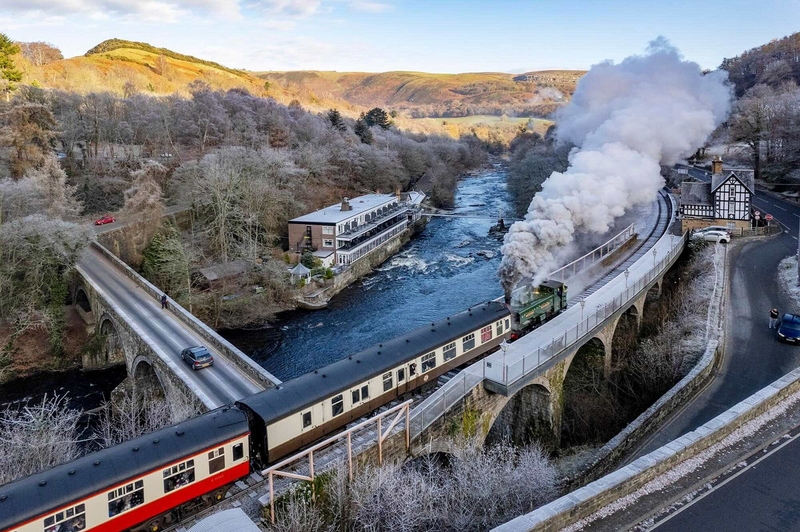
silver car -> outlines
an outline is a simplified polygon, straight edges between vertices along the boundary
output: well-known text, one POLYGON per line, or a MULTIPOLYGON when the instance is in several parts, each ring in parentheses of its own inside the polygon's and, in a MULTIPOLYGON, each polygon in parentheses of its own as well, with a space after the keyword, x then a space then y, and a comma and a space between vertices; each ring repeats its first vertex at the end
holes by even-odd
POLYGON ((696 232, 691 235, 691 240, 696 241, 700 241, 722 243, 730 243, 731 237, 729 233, 722 231, 718 231, 713 230, 709 231, 696 232))

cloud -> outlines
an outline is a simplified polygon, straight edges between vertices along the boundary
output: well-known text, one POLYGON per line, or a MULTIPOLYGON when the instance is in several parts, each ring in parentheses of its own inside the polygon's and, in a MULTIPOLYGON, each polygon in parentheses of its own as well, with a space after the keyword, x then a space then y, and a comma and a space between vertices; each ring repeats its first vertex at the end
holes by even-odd
POLYGON ((351 0, 348 5, 352 10, 373 13, 380 13, 388 11, 394 7, 391 4, 366 0, 351 0))
POLYGON ((0 13, 40 14, 63 17, 74 15, 83 15, 98 19, 133 16, 149 20, 172 22, 184 17, 196 15, 212 15, 228 18, 237 18, 239 14, 238 0, 3 0, 0 13))
POLYGON ((244 3, 250 8, 272 14, 282 14, 302 16, 306 16, 314 14, 320 9, 323 0, 251 0, 244 3))

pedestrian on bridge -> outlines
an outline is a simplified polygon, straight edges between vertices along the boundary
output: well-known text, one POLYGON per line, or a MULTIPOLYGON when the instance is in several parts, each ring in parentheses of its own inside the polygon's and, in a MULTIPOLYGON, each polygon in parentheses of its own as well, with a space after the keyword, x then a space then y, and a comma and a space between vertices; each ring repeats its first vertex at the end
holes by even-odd
POLYGON ((168 307, 167 295, 166 294, 162 294, 161 299, 161 308, 163 309, 167 309, 168 307))
POLYGON ((777 324, 779 315, 779 312, 777 308, 772 308, 770 312, 769 327, 770 329, 777 328, 777 324))

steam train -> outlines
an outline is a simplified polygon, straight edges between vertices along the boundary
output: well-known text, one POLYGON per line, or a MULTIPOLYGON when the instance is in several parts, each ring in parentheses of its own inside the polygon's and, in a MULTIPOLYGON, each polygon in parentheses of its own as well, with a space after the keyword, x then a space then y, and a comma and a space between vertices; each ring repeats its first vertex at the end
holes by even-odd
POLYGON ((566 287, 558 283, 527 295, 519 292, 510 307, 498 301, 487 302, 367 349, 332 364, 216 410, 5 485, 0 487, 0 531, 9 532, 137 531, 156 532, 220 500, 233 483, 361 417, 384 404, 493 349, 506 339, 550 318, 566 305, 566 287), (518 318, 523 325, 511 324, 518 318))

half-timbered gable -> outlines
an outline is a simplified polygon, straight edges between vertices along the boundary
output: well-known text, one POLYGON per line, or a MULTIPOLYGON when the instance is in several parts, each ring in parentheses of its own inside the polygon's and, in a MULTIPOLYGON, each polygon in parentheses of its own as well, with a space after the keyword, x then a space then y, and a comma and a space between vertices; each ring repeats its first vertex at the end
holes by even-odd
POLYGON ((730 171, 712 176, 711 190, 714 200, 714 217, 718 219, 733 220, 750 220, 751 212, 751 199, 753 192, 753 183, 752 174, 746 171, 730 171))

